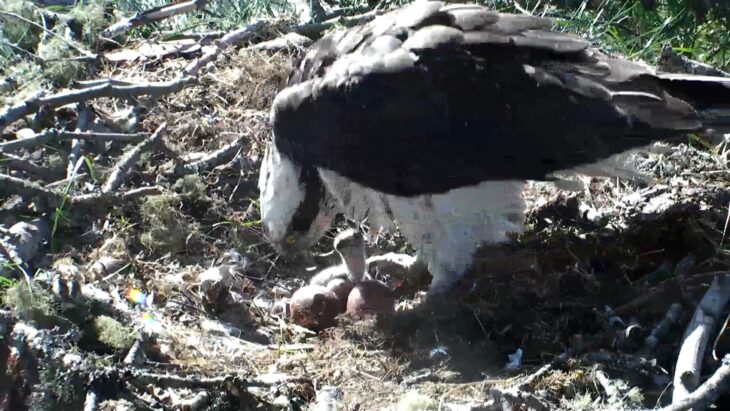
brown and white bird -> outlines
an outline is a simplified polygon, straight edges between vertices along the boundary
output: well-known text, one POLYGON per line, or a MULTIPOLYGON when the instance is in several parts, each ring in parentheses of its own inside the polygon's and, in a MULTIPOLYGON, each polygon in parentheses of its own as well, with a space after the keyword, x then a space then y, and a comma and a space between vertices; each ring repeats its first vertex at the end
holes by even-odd
POLYGON ((306 250, 322 236, 339 212, 358 222, 367 218, 374 229, 400 229, 432 273, 431 293, 450 290, 471 264, 475 250, 482 244, 508 242, 508 232, 522 232, 525 204, 522 195, 526 180, 553 180, 564 173, 604 176, 633 175, 625 154, 663 140, 683 139, 687 133, 729 127, 730 79, 657 73, 643 64, 605 55, 580 36, 554 31, 550 20, 534 16, 502 14, 477 5, 448 4, 437 1, 421 1, 380 16, 369 23, 329 34, 315 43, 292 71, 286 88, 277 95, 270 114, 274 135, 263 160, 259 183, 262 218, 268 240, 282 253, 306 250))

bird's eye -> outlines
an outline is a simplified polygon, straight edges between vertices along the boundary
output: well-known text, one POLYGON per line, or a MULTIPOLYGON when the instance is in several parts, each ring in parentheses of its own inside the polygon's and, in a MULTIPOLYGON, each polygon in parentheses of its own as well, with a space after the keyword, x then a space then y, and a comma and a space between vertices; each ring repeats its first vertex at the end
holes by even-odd
POLYGON ((290 235, 285 239, 286 243, 290 245, 295 243, 297 240, 295 235, 290 235))

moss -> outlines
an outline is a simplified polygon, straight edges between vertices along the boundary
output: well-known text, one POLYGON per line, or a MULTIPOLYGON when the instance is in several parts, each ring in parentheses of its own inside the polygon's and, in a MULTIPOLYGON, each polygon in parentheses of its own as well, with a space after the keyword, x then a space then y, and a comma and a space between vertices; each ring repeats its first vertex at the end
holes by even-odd
POLYGON ((12 309, 18 318, 28 321, 36 321, 49 316, 53 316, 57 315, 57 308, 54 303, 54 296, 42 288, 38 287, 29 288, 27 282, 20 282, 15 286, 7 289, 4 297, 3 304, 12 309))
POLYGON ((79 77, 83 72, 83 66, 81 62, 70 59, 70 57, 74 57, 77 53, 71 46, 68 41, 58 36, 51 36, 45 44, 39 48, 38 55, 47 62, 45 73, 53 82, 61 86, 66 86, 79 77))
POLYGON ((130 327, 126 327, 112 317, 104 316, 99 316, 94 321, 94 325, 99 341, 100 341, 108 346, 121 351, 130 349, 138 337, 138 334, 130 327))
POLYGON ((147 197, 141 207, 141 213, 147 227, 146 231, 141 235, 140 240, 145 247, 153 251, 160 252, 176 252, 181 250, 184 246, 187 235, 189 231, 189 227, 183 216, 176 211, 172 206, 170 197, 163 195, 152 196, 147 197))
POLYGON ((185 201, 192 202, 206 202, 210 200, 206 193, 206 185, 202 178, 199 175, 191 174, 183 177, 176 182, 172 187, 173 190, 179 194, 185 201))
POLYGON ((105 8, 106 2, 98 2, 80 1, 70 11, 70 17, 78 23, 82 27, 81 39, 84 43, 91 44, 95 43, 99 34, 110 24, 105 18, 105 8))

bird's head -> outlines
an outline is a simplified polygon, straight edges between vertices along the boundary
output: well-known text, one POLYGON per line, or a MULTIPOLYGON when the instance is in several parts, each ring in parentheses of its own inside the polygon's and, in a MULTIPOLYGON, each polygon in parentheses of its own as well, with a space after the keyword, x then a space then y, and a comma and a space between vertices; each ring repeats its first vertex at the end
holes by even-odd
POLYGON ((300 166, 278 150, 272 141, 267 147, 262 163, 259 179, 260 200, 259 202, 262 222, 266 238, 279 253, 286 255, 306 250, 315 244, 331 225, 337 212, 335 200, 326 190, 316 169, 312 167, 300 166))

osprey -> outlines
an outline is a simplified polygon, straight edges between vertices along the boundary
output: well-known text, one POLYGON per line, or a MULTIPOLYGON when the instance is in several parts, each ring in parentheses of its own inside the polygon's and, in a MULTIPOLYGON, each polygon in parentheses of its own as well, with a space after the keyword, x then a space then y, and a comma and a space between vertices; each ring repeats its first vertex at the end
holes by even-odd
POLYGON ((502 14, 477 5, 459 5, 425 0, 383 15, 369 23, 327 35, 311 46, 291 74, 286 88, 277 95, 272 108, 273 141, 268 144, 259 177, 261 215, 266 236, 279 252, 301 251, 313 245, 330 226, 337 212, 388 231, 397 225, 432 273, 431 293, 449 290, 469 267, 479 245, 508 241, 508 233, 522 231, 525 206, 522 193, 527 180, 550 180, 567 171, 606 176, 623 175, 631 171, 616 155, 694 132, 730 125, 722 111, 730 106, 730 80, 716 77, 658 74, 645 65, 602 54, 581 37, 551 30, 552 21, 534 16, 502 14))

